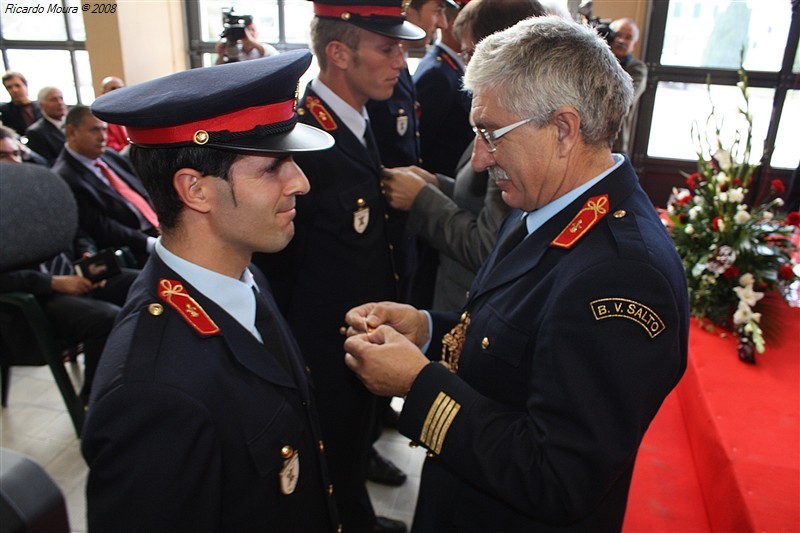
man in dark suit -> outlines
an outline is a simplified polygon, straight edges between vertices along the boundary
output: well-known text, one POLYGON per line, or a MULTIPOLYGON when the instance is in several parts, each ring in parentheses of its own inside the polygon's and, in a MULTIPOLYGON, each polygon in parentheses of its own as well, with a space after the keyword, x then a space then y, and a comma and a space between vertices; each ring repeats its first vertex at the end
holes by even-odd
POLYGON ((2 77, 2 82, 12 100, 7 103, 0 105, 0 121, 6 126, 11 128, 21 135, 23 134, 28 127, 42 116, 41 112, 37 104, 30 100, 28 93, 28 85, 25 76, 18 72, 14 71, 7 71, 2 77))
POLYGON ((99 118, 126 126, 132 143, 131 157, 155 201, 163 234, 132 290, 100 361, 84 430, 82 451, 89 467, 87 490, 88 529, 96 531, 340 531, 340 527, 314 400, 304 360, 260 273, 248 268, 253 251, 277 252, 289 242, 294 232, 295 198, 309 191, 308 181, 292 159, 293 152, 327 149, 333 141, 326 133, 297 123, 294 110, 297 81, 311 62, 310 52, 299 50, 264 59, 186 71, 114 91, 97 99, 92 106, 99 118))
POLYGON ((49 166, 53 164, 63 148, 66 138, 63 130, 64 126, 64 119, 67 110, 61 89, 53 87, 45 87, 39 91, 37 99, 43 116, 28 127, 25 134, 28 139, 27 146, 46 159, 49 166))
POLYGON ((282 253, 254 258, 275 288, 276 298, 309 362, 313 374, 330 463, 345 531, 405 531, 405 523, 381 517, 376 518, 365 485, 367 452, 371 446, 375 415, 375 399, 345 367, 341 358, 343 315, 354 304, 374 299, 397 298, 397 276, 388 226, 392 221, 380 191, 380 158, 367 122, 366 101, 389 99, 405 62, 400 39, 422 39, 425 32, 405 21, 399 0, 380 0, 348 5, 328 0, 314 3, 315 16, 310 29, 312 47, 320 67, 320 75, 309 83, 298 110, 302 122, 323 128, 335 138, 335 147, 327 152, 295 158, 311 182, 311 192, 297 200, 297 236, 282 253))
POLYGON ((683 374, 686 364, 689 319, 685 273, 673 244, 628 160, 609 149, 634 95, 631 81, 595 30, 558 17, 536 17, 481 40, 465 73, 465 86, 473 92, 471 116, 479 134, 472 159, 477 170, 488 168, 502 190, 503 199, 514 208, 500 232, 498 243, 477 276, 461 313, 428 313, 390 302, 365 304, 350 311, 346 319, 352 334, 345 343, 347 365, 377 394, 407 394, 399 422, 400 432, 430 450, 423 469, 414 525, 417 531, 620 531, 634 463, 641 439, 663 400, 683 374))
POLYGON ((158 230, 158 221, 154 214, 150 197, 128 161, 117 153, 106 146, 107 124, 92 114, 87 106, 76 106, 67 114, 66 123, 67 143, 51 169, 66 180, 76 198, 79 209, 79 226, 91 236, 100 248, 128 246, 141 266, 153 248, 158 230))

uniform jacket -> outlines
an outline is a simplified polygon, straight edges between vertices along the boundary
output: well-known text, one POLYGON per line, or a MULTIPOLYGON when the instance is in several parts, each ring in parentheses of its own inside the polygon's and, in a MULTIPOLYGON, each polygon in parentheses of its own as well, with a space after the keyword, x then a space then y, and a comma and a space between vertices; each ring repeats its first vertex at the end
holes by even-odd
POLYGON ((402 69, 399 74, 399 79, 390 98, 384 101, 370 101, 366 104, 370 120, 370 124, 378 144, 382 165, 390 168, 415 164, 421 166, 421 160, 419 138, 418 105, 413 80, 407 69, 402 69))
POLYGON ((304 362, 268 291, 261 291, 277 324, 291 371, 232 317, 200 293, 153 255, 132 287, 117 324, 107 342, 96 377, 81 448, 90 469, 87 486, 88 528, 95 531, 334 531, 338 522, 334 502, 328 491, 329 482, 314 404, 304 362), (165 287, 160 280, 169 280, 173 289, 181 286, 220 330, 205 337, 159 295, 165 287), (298 452, 299 476, 294 492, 282 494, 280 480, 286 452, 298 452))
POLYGON ((27 146, 32 150, 45 158, 50 166, 52 166, 64 146, 66 138, 64 132, 54 125, 48 120, 43 117, 32 124, 27 130, 25 134, 28 139, 27 146))
POLYGON ((390 219, 379 185, 380 164, 378 156, 366 147, 309 86, 297 109, 300 122, 324 129, 334 137, 335 145, 331 149, 307 155, 297 154, 294 158, 306 175, 311 185, 310 192, 297 198, 294 238, 284 250, 276 254, 255 254, 254 261, 265 273, 274 289, 277 302, 288 322, 312 371, 337 499, 346 529, 371 529, 375 518, 359 504, 366 495, 366 453, 370 446, 375 417, 375 398, 344 364, 343 336, 344 316, 349 309, 364 302, 397 298, 397 282, 388 230, 390 219))
MULTIPOLYGON (((23 135, 28 126, 25 122, 20 107, 11 102, 7 102, 7 103, 0 105, 0 121, 2 124, 15 130, 18 134, 23 135)), ((42 113, 37 103, 32 101, 31 104, 34 116, 34 122, 42 117, 42 113)))
MULTIPOLYGON (((421 371, 407 397, 399 423, 401 432, 435 453, 424 465, 414 527, 418 531, 620 531, 634 462, 641 438, 662 402, 681 377, 686 365, 688 328, 687 290, 682 266, 669 237, 628 161, 544 224, 495 265, 495 250, 477 276, 465 307, 471 316, 457 374, 434 362, 421 371), (607 214, 569 249, 550 245, 585 206, 592 212, 588 199, 608 194, 607 214)), ((434 340, 456 323, 458 316, 434 313, 434 340)), ((440 347, 432 346, 428 353, 434 361, 440 358, 440 347)))
POLYGON ((502 199, 501 191, 485 171, 475 173, 470 164, 472 142, 470 143, 458 164, 459 169, 455 180, 439 174, 440 188, 429 185, 420 190, 413 203, 408 220, 409 228, 440 252, 439 266, 437 270, 433 309, 442 310, 459 309, 463 304, 475 274, 485 261, 494 246, 499 227, 511 209, 502 199))
MULTIPOLYGON (((88 169, 70 154, 67 150, 63 150, 52 167, 53 171, 61 176, 69 185, 77 201, 79 213, 79 226, 93 238, 99 248, 128 246, 142 265, 146 259, 147 253, 146 247, 148 234, 154 235, 155 231, 152 227, 141 229, 141 223, 136 214, 123 198, 112 188, 104 184, 88 169)), ((115 173, 149 202, 149 195, 127 160, 112 150, 107 149, 100 157, 115 173)))
POLYGON ((464 71, 452 56, 440 45, 432 46, 421 60, 414 74, 413 78, 420 107, 420 119, 419 124, 421 155, 424 168, 432 172, 452 176, 456 175, 456 166, 464 150, 474 136, 469 120, 471 101, 469 94, 463 90, 462 82, 464 71))

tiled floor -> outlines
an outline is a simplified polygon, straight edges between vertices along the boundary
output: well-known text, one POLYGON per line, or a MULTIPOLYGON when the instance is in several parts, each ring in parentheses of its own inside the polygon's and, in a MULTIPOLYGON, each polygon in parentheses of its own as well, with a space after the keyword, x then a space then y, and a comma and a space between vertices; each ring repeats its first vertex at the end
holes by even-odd
MULTIPOLYGON (((80 454, 80 444, 48 367, 37 367, 12 367, 7 408, 2 409, 0 416, 0 446, 30 456, 42 465, 62 490, 67 502, 70 524, 73 532, 86 532, 84 490, 88 470, 80 454)), ((424 452, 421 448, 413 449, 408 446, 408 440, 393 430, 386 430, 376 445, 380 453, 392 461, 409 476, 404 485, 395 488, 369 483, 368 488, 377 514, 401 520, 410 526, 416 501, 421 466, 424 459, 424 452)), ((399 408, 401 400, 395 398, 394 405, 399 408)))

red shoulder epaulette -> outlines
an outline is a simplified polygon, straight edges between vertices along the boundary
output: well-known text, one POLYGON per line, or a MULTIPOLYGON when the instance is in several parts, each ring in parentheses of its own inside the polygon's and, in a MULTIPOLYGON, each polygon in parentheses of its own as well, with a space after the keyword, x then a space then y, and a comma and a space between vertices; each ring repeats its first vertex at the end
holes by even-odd
POLYGON ((459 69, 458 65, 455 62, 449 55, 446 51, 442 51, 440 55, 440 56, 453 70, 458 71, 459 69))
POLYGON ((555 239, 551 242, 551 246, 559 247, 569 249, 577 242, 608 213, 608 195, 604 194, 590 198, 576 215, 555 239))
POLYGON ((188 294, 182 284, 178 281, 160 278, 158 293, 159 297, 166 302, 182 316, 200 335, 205 337, 215 335, 221 331, 211 318, 192 296, 188 294))
POLYGON ((325 107, 319 98, 311 96, 307 96, 305 102, 306 107, 318 121, 325 131, 332 131, 337 129, 338 127, 336 123, 333 119, 330 112, 325 107))

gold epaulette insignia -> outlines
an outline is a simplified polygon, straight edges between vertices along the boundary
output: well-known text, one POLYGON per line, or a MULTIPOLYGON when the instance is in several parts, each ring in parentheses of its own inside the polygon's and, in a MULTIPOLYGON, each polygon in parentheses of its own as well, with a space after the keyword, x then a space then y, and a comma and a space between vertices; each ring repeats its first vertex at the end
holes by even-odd
POLYGON ((419 440, 422 444, 437 455, 441 453, 444 441, 454 419, 462 406, 448 395, 443 392, 439 392, 429 410, 423 425, 419 440))
POLYGON ((577 242, 608 213, 608 208, 609 202, 607 194, 589 198, 586 203, 559 235, 551 242, 551 246, 559 247, 569 249, 577 242))
POLYGON ((158 295, 184 318, 188 324, 192 326, 200 335, 205 337, 215 335, 221 331, 211 318, 192 296, 188 294, 182 284, 178 281, 161 278, 159 284, 158 295))
POLYGON ((441 363, 454 373, 458 371, 458 364, 466 336, 466 332, 470 322, 470 314, 466 311, 461 315, 460 322, 452 328, 450 332, 444 335, 442 339, 442 348, 441 363))
POLYGON ((453 70, 458 71, 459 69, 457 65, 453 60, 446 52, 442 51, 441 55, 440 56, 453 70))
POLYGON ((322 103, 319 98, 311 96, 307 96, 305 102, 305 107, 310 111, 325 131, 332 131, 338 129, 336 122, 333 119, 330 113, 322 103))
POLYGON ((604 298, 595 300, 589 303, 594 316, 597 321, 608 318, 625 318, 633 321, 639 324, 646 331, 650 338, 654 338, 666 329, 665 323, 652 309, 645 305, 629 299, 616 297, 618 298, 604 298))

